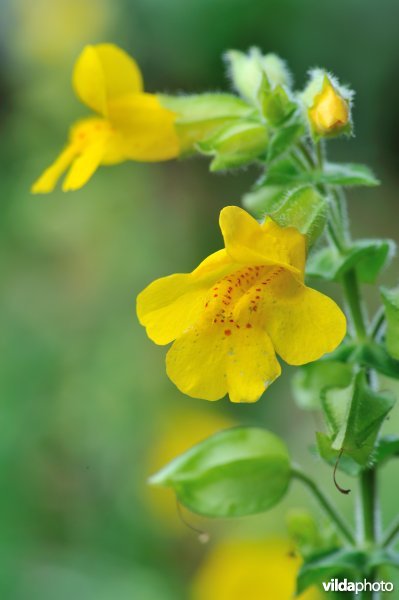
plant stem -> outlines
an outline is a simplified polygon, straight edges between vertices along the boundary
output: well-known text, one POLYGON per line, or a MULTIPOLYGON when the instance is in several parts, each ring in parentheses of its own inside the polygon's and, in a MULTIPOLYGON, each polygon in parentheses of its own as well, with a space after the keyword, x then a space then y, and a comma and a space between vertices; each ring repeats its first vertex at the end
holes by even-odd
POLYGON ((359 341, 364 341, 367 337, 367 331, 365 323, 365 314, 361 299, 357 275, 354 269, 345 273, 342 277, 342 283, 344 290, 345 296, 355 333, 359 341))
POLYGON ((385 547, 389 546, 394 544, 399 535, 399 516, 398 514, 387 530, 382 541, 382 546, 385 547))
MULTIPOLYGON (((377 473, 375 469, 369 469, 362 472, 359 482, 359 509, 361 514, 359 516, 359 543, 368 548, 373 547, 378 541, 380 534, 380 515, 379 502, 377 490, 377 473)), ((363 595, 363 599, 378 600, 380 596, 379 592, 366 591, 363 595)), ((378 580, 378 568, 374 568, 368 575, 372 583, 378 580)))
POLYGON ((382 305, 377 312, 370 326, 369 333, 369 337, 373 340, 378 340, 381 334, 386 321, 385 310, 382 305))
POLYGON ((312 493, 324 510, 332 520, 342 535, 351 545, 355 545, 355 538, 350 528, 335 507, 331 504, 329 500, 315 482, 298 467, 295 465, 292 469, 292 475, 305 484, 312 493))
POLYGON ((365 546, 373 545, 379 536, 379 510, 377 492, 377 484, 376 469, 369 469, 362 472, 359 480, 361 505, 362 509, 360 533, 361 541, 365 546))

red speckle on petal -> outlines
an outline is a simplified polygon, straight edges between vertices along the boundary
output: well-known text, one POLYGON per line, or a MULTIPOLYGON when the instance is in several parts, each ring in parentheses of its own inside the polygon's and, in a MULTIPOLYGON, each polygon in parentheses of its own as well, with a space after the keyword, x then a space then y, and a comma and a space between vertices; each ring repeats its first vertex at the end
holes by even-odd
POLYGON ((226 336, 230 336, 231 334, 231 330, 228 329, 224 331, 224 332, 226 336))
POLYGON ((246 326, 246 328, 250 329, 251 327, 252 329, 252 325, 249 323, 247 323, 246 326))

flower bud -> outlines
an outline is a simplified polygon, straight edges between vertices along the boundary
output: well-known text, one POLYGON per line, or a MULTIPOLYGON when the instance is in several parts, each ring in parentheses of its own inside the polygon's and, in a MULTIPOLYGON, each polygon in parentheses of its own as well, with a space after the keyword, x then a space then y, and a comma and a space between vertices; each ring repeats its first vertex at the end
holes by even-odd
POLYGON ((331 75, 327 75, 324 71, 316 70, 311 73, 311 80, 304 92, 302 98, 306 109, 310 127, 312 133, 315 138, 322 137, 331 137, 339 135, 343 133, 351 133, 352 128, 351 115, 351 104, 353 92, 339 85, 337 81, 331 75))
POLYGON ((271 54, 263 55, 258 48, 251 48, 247 54, 234 50, 228 51, 225 56, 230 76, 234 87, 242 97, 253 104, 257 104, 258 93, 263 77, 266 76, 271 89, 273 89, 277 86, 283 86, 290 87, 291 83, 291 75, 286 66, 284 61, 275 54, 271 54))

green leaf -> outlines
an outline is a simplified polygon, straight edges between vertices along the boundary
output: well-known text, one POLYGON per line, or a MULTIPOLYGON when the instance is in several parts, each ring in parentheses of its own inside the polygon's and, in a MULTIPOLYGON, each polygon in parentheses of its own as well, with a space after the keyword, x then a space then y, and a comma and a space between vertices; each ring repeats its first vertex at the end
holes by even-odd
POLYGON ((254 121, 238 121, 234 123, 226 125, 213 136, 197 144, 197 148, 204 154, 211 155, 215 157, 211 163, 210 170, 215 171, 242 166, 251 162, 261 155, 265 153, 267 147, 269 135, 267 129, 264 124, 254 121))
POLYGON ((362 575, 367 564, 367 553, 361 551, 349 549, 339 549, 328 553, 316 556, 306 561, 300 569, 297 579, 297 586, 296 595, 300 595, 313 585, 323 582, 343 574, 350 576, 354 580, 362 575))
POLYGON ((330 389, 325 392, 322 402, 324 411, 331 434, 332 449, 338 451, 343 449, 345 454, 350 457, 363 467, 367 467, 370 463, 379 430, 383 422, 395 403, 394 397, 389 392, 381 393, 374 392, 368 385, 364 371, 360 371, 356 376, 352 385, 340 391, 330 389))
POLYGON ((399 457, 399 436, 393 435, 389 436, 385 436, 380 438, 378 442, 375 455, 375 463, 381 465, 383 464, 392 458, 396 458, 399 457))
POLYGON ((320 183, 342 186, 366 186, 370 187, 379 185, 380 183, 371 170, 366 165, 349 163, 343 164, 326 163, 324 167, 324 171, 318 175, 320 183))
POLYGON ((292 147, 292 145, 296 143, 305 132, 305 128, 302 122, 294 122, 294 123, 281 128, 277 129, 270 142, 267 157, 267 162, 269 163, 278 158, 279 158, 292 147))
POLYGON ((292 379, 292 383, 294 398, 299 406, 303 409, 308 410, 321 410, 321 395, 324 390, 331 387, 342 388, 349 386, 352 380, 352 369, 351 365, 342 362, 325 360, 326 361, 319 361, 305 365, 298 369, 292 379))
POLYGON ((387 376, 395 379, 399 379, 399 362, 391 357, 385 349, 385 348, 375 343, 366 343, 358 346, 351 359, 352 360, 367 367, 373 368, 379 372, 387 376))
POLYGON ((323 171, 316 169, 309 171, 304 171, 300 169, 291 161, 290 168, 287 170, 287 160, 285 159, 272 165, 266 173, 263 183, 273 185, 300 184, 352 186, 373 186, 378 185, 378 181, 367 167, 363 165, 349 164, 337 164, 327 163, 323 171))
POLYGON ((286 493, 291 477, 290 460, 286 446, 278 437, 264 429, 238 427, 215 434, 177 458, 170 463, 150 479, 151 484, 170 487, 174 490, 180 502, 193 512, 210 517, 235 517, 254 514, 268 510, 278 503, 286 493))
POLYGON ((175 125, 178 136, 182 155, 195 151, 195 144, 205 139, 227 124, 249 116, 254 113, 254 109, 241 99, 231 94, 216 94, 207 93, 198 95, 178 96, 157 95, 163 107, 165 107, 177 114, 175 125))
POLYGON ((359 240, 352 243, 345 253, 340 253, 337 249, 328 247, 322 249, 310 256, 307 265, 307 273, 309 276, 329 281, 339 281, 342 276, 348 271, 355 268, 360 281, 363 283, 374 283, 378 275, 388 262, 393 254, 395 245, 391 240, 359 240))
POLYGON ((369 557, 368 562, 368 567, 372 568, 380 566, 392 566, 398 568, 399 566, 399 553, 391 549, 387 548, 381 548, 373 551, 369 557))
POLYGON ((385 308, 386 322, 387 320, 386 338, 385 342, 388 353, 395 359, 399 360, 399 287, 393 289, 389 289, 385 287, 381 287, 380 289, 385 308))

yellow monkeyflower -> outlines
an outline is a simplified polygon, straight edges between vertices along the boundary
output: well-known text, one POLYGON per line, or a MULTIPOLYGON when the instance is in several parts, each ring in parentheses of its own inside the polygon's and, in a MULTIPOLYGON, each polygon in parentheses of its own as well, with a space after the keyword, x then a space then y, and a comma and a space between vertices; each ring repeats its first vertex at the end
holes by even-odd
POLYGON ((337 91, 326 76, 323 86, 322 91, 315 97, 313 106, 309 110, 309 117, 313 127, 316 132, 322 135, 327 134, 342 129, 347 126, 349 119, 349 104, 337 91))
POLYGON ((69 171, 63 183, 63 191, 79 189, 88 181, 99 166, 119 163, 126 160, 147 161, 160 161, 176 157, 179 151, 178 141, 174 128, 174 113, 162 107, 156 95, 144 93, 141 73, 135 61, 121 49, 111 44, 101 44, 93 46, 86 46, 78 58, 73 71, 73 85, 76 93, 80 100, 99 115, 86 118, 78 122, 71 128, 69 143, 52 165, 46 169, 32 187, 33 193, 44 193, 52 191, 61 175, 70 167, 69 171))
POLYGON ((191 273, 173 275, 156 280, 140 293, 137 300, 138 319, 146 328, 148 336, 157 344, 167 344, 175 340, 167 355, 166 363, 168 375, 181 391, 190 396, 210 400, 221 399, 227 392, 232 402, 255 402, 282 371, 275 353, 289 364, 300 365, 310 362, 335 349, 344 337, 346 330, 345 316, 332 299, 304 285, 305 249, 305 237, 293 228, 282 228, 269 219, 260 224, 241 208, 230 206, 221 211, 220 224, 225 244, 225 248, 209 256, 191 273))
MULTIPOLYGON (((293 547, 288 541, 281 539, 269 539, 265 540, 241 541, 227 541, 220 543, 209 553, 194 579, 190 596, 191 600, 254 600, 291 600, 294 596, 296 584, 296 577, 301 564, 301 559, 293 551, 293 547)), ((297 596, 298 600, 320 600, 325 596, 314 587, 297 596)))

